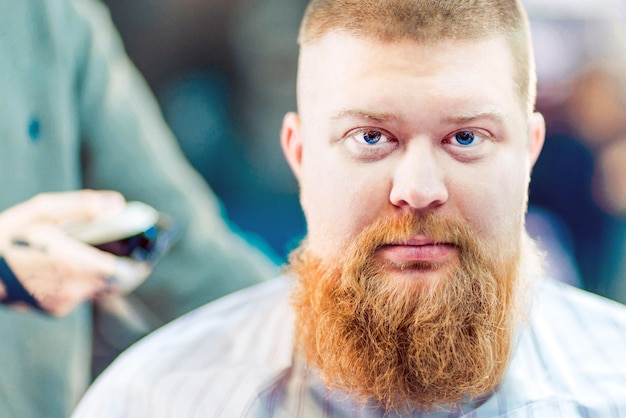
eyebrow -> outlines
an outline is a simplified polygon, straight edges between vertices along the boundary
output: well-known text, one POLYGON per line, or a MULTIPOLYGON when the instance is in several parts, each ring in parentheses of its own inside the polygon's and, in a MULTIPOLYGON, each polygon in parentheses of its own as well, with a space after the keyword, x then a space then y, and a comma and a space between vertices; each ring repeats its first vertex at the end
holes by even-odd
MULTIPOLYGON (((460 125, 481 119, 489 119, 501 124, 510 118, 504 113, 495 109, 489 109, 463 114, 453 115, 442 118, 442 122, 449 124, 460 125)), ((371 120, 377 122, 395 121, 399 119, 398 116, 392 113, 382 112, 375 112, 356 109, 351 110, 344 110, 334 113, 331 117, 332 120, 338 120, 351 117, 355 118, 371 120)))
POLYGON ((458 125, 468 123, 480 119, 490 119, 496 122, 500 123, 505 122, 508 118, 508 116, 502 112, 497 110, 487 110, 483 111, 475 112, 450 116, 443 118, 443 122, 450 124, 454 124, 458 125))
POLYGON ((377 122, 381 122, 393 120, 397 120, 399 118, 397 116, 391 113, 379 112, 374 112, 361 110, 355 109, 357 110, 346 110, 340 111, 332 115, 331 118, 333 120, 337 120, 349 117, 372 120, 377 122))

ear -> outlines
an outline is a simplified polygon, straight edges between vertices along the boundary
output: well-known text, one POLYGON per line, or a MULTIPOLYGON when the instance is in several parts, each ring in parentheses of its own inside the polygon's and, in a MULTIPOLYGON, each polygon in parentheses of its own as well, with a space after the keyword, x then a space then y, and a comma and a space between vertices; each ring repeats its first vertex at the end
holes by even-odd
POLYGON ((545 138, 545 134, 546 130, 545 125, 545 121, 543 117, 540 113, 536 112, 531 115, 530 119, 529 128, 529 134, 530 136, 529 141, 530 161, 530 166, 533 167, 539 156, 543 146, 545 138))
POLYGON ((299 115, 291 111, 284 116, 281 132, 281 145, 285 156, 297 180, 299 181, 302 165, 302 142, 300 129, 301 125, 299 115))

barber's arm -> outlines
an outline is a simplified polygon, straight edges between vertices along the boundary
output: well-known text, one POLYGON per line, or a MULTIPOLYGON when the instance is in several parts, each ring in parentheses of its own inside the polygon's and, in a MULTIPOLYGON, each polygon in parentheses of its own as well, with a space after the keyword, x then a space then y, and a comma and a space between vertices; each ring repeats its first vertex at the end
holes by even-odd
POLYGON ((104 252, 70 237, 65 230, 68 225, 87 222, 115 214, 124 208, 125 200, 118 192, 83 190, 82 191, 40 194, 27 201, 14 206, 0 213, 0 302, 14 305, 16 309, 24 308, 39 309, 54 316, 62 316, 72 311, 78 304, 102 295, 118 292, 130 282, 138 283, 150 273, 146 263, 139 263, 104 252))
MULTIPOLYGON (((79 99, 83 136, 83 155, 88 163, 83 166, 85 186, 96 189, 116 189, 128 199, 142 201, 170 216, 180 228, 181 235, 179 240, 154 268, 154 273, 131 296, 136 307, 142 302, 142 310, 162 322, 166 322, 202 304, 236 290, 259 282, 276 274, 277 268, 263 253, 249 244, 229 227, 222 215, 219 200, 203 179, 188 163, 164 119, 157 103, 148 86, 124 52, 122 43, 114 28, 105 8, 92 0, 75 1, 78 18, 73 20, 82 22, 71 38, 81 42, 77 48, 81 62, 79 99)), ((119 326, 114 330, 119 335, 119 326)))

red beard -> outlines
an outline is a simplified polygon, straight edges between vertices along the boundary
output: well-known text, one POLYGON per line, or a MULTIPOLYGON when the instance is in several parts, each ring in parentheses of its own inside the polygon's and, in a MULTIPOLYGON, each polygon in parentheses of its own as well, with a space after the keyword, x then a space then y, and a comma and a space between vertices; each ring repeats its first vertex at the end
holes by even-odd
POLYGON ((513 239, 503 240, 498 245, 481 243, 464 222, 443 219, 432 214, 421 216, 411 214, 398 218, 381 220, 365 229, 343 254, 331 260, 321 260, 307 248, 306 242, 290 256, 290 271, 300 279, 292 298, 296 313, 296 349, 313 366, 319 369, 328 388, 342 390, 363 401, 374 400, 389 411, 407 412, 414 409, 428 410, 436 406, 450 405, 487 394, 500 383, 509 360, 514 331, 521 318, 518 310, 520 243, 513 239), (439 242, 453 243, 458 249, 459 257, 443 266, 426 263, 415 263, 399 266, 384 262, 376 257, 376 250, 385 244, 408 239, 419 234, 427 235, 439 242), (427 272, 429 276, 440 273, 436 280, 429 281, 424 278, 427 272), (407 272, 415 272, 415 280, 407 276, 407 272))

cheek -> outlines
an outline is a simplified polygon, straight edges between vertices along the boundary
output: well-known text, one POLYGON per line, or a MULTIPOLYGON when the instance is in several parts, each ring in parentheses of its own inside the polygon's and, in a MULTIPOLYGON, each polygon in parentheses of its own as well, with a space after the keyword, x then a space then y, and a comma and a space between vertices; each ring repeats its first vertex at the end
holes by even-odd
POLYGON ((503 239, 510 239, 513 233, 520 229, 523 223, 528 185, 528 177, 526 165, 519 161, 519 158, 499 159, 497 165, 488 167, 478 181, 463 183, 461 191, 457 190, 457 196, 464 196, 460 204, 464 209, 464 216, 473 226, 475 231, 488 239, 497 242, 503 239))
POLYGON ((356 170, 351 170, 348 166, 331 161, 324 164, 321 159, 305 166, 301 180, 301 202, 306 218, 308 231, 307 236, 309 244, 316 253, 329 256, 336 255, 345 245, 356 237, 365 226, 377 219, 383 209, 384 205, 388 204, 388 191, 382 178, 369 178, 356 170))

